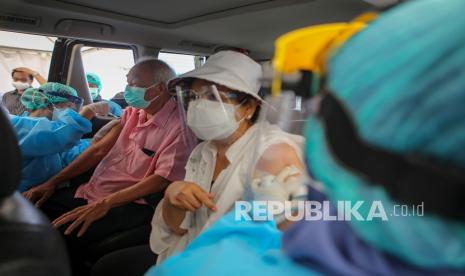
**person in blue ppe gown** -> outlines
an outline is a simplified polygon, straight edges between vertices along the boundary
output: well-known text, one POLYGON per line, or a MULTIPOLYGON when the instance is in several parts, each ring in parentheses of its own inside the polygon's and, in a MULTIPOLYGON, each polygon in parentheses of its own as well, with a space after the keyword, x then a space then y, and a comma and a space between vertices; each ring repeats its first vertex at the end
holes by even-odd
POLYGON ((309 200, 322 202, 329 199, 331 212, 337 211, 336 201, 364 202, 357 211, 363 219, 329 221, 321 220, 300 220, 282 234, 276 228, 273 222, 236 221, 233 212, 221 219, 191 243, 185 251, 168 259, 159 266, 151 269, 146 275, 446 275, 465 275, 465 224, 463 211, 465 155, 465 110, 462 105, 465 100, 465 33, 464 0, 419 0, 405 2, 387 11, 335 50, 326 60, 325 84, 313 104, 316 115, 308 120, 305 132, 306 140, 305 152, 309 174, 323 185, 322 189, 310 189, 309 200), (378 212, 382 216, 371 220, 367 220, 373 202, 381 203, 385 212, 378 212), (409 213, 401 216, 395 206, 408 206, 409 213))
POLYGON ((74 109, 78 109, 82 102, 73 88, 59 83, 46 83, 40 87, 27 89, 21 99, 22 104, 30 111, 21 116, 11 115, 10 120, 18 138, 22 159, 22 176, 19 191, 24 192, 46 180, 57 173, 74 159, 91 144, 91 139, 81 139, 82 135, 91 131, 92 126, 89 120, 95 116, 97 109, 93 106, 86 106, 79 113, 74 109))
POLYGON ((110 113, 117 117, 121 117, 122 112, 122 108, 119 104, 115 102, 110 100, 106 100, 102 99, 100 93, 102 89, 102 83, 100 78, 97 74, 89 72, 86 73, 86 78, 88 85, 90 94, 94 102, 97 102, 104 101, 108 103, 110 107, 110 113))

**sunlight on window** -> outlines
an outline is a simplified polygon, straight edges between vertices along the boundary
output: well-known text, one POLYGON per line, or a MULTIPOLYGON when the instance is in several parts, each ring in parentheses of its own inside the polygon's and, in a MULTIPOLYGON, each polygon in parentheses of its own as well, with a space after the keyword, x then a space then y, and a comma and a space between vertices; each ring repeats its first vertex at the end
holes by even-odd
MULTIPOLYGON (((12 70, 18 67, 27 67, 39 73, 44 77, 47 78, 49 70, 54 43, 56 39, 55 37, 51 37, 4 31, 0 31, 0 81, 0 95, 6 92, 14 90, 14 88, 11 84, 12 81, 11 76, 12 70)), ((35 81, 31 84, 35 87, 39 86, 39 82, 35 81)))
POLYGON ((100 77, 102 85, 102 90, 100 94, 103 99, 110 99, 119 92, 123 91, 127 83, 126 76, 129 71, 134 64, 133 50, 127 49, 97 48, 95 47, 84 47, 82 50, 82 56, 84 68, 86 72, 91 72, 96 74, 100 77))
POLYGON ((179 54, 160 52, 158 58, 159 56, 159 59, 164 61, 167 63, 175 70, 176 74, 182 74, 192 70, 195 69, 195 56, 193 55, 179 54))

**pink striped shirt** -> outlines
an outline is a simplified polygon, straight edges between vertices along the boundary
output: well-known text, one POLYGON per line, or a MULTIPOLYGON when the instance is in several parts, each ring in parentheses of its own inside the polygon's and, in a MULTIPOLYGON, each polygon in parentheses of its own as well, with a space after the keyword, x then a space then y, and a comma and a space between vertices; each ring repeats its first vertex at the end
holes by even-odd
MULTIPOLYGON (((75 198, 83 198, 90 202, 103 198, 111 194, 136 184, 144 178, 155 174, 171 181, 182 180, 185 174, 185 166, 191 151, 186 141, 194 139, 192 133, 185 127, 175 100, 170 100, 150 119, 146 121, 146 114, 144 110, 127 107, 122 115, 121 122, 123 128, 118 140, 110 151, 97 167, 92 177, 88 183, 80 186, 75 194, 75 198)), ((141 198, 135 203, 146 203, 141 198)))

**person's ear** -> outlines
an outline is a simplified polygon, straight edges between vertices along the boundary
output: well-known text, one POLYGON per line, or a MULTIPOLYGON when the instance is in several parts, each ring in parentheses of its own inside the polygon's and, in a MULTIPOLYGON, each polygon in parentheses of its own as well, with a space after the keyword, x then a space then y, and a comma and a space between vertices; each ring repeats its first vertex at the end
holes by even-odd
POLYGON ((254 100, 252 100, 248 102, 246 106, 246 110, 245 115, 246 113, 246 119, 249 120, 253 117, 254 113, 255 113, 258 106, 257 102, 254 100))
POLYGON ((168 95, 170 94, 169 91, 167 83, 163 82, 162 82, 158 84, 159 92, 158 94, 161 95, 168 95))
POLYGON ((160 82, 157 86, 157 87, 160 92, 164 92, 168 91, 168 88, 166 83, 162 82, 160 82))
POLYGON ((50 120, 52 120, 53 116, 53 107, 52 109, 48 108, 47 108, 43 111, 43 115, 41 115, 49 119, 50 120))

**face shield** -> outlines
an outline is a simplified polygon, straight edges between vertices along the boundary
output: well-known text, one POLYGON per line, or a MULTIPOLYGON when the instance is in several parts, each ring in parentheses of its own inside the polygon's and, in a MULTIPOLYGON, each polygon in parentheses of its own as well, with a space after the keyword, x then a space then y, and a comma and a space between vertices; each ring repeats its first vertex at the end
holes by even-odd
POLYGON ((214 140, 218 141, 225 140, 231 137, 238 129, 240 125, 247 115, 240 110, 241 106, 246 100, 246 94, 221 88, 216 85, 208 83, 201 84, 187 87, 176 86, 176 92, 178 103, 184 119, 185 123, 200 140, 210 141, 214 140))
POLYGON ((68 102, 66 103, 68 108, 71 108, 77 112, 78 112, 81 110, 83 103, 83 99, 79 97, 75 96, 60 92, 48 91, 50 92, 46 92, 46 94, 51 96, 63 98, 67 100, 68 102))

